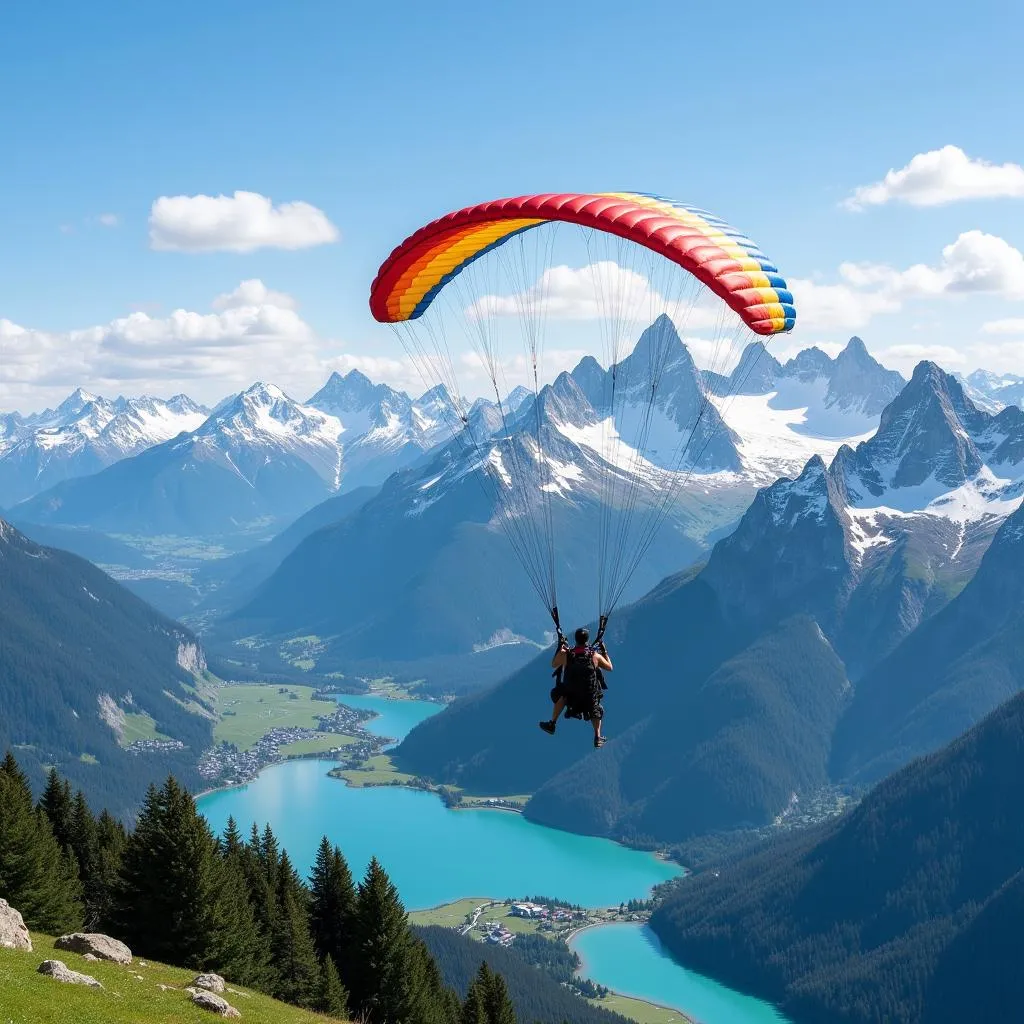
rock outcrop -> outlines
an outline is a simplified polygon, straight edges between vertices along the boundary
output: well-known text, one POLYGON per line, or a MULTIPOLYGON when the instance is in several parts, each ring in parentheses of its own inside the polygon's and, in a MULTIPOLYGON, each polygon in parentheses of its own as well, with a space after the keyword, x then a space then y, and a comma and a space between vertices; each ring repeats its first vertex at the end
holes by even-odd
POLYGON ((241 1013, 220 996, 209 991, 192 988, 192 1004, 226 1018, 241 1018, 241 1013))
POLYGON ((32 945, 29 932, 20 913, 8 904, 6 900, 0 899, 0 948, 12 949, 26 951, 32 951, 32 945))
POLYGON ((118 940, 101 933, 74 933, 59 937, 55 943, 55 948, 85 955, 90 954, 99 959, 124 964, 131 964, 132 954, 128 946, 118 940))
POLYGON ((95 978, 69 969, 61 960, 46 960, 39 967, 37 973, 44 974, 58 981, 71 984, 79 984, 102 988, 102 984, 95 978))
POLYGON ((210 991, 217 994, 222 994, 225 990, 225 981, 221 976, 211 973, 204 973, 197 976, 192 983, 193 987, 210 991))

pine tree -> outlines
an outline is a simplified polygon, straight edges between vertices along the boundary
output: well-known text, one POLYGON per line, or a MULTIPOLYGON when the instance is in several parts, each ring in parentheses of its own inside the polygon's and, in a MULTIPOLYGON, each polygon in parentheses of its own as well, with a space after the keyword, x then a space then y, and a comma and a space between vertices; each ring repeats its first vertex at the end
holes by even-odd
POLYGON ((322 965, 320 987, 316 1009, 322 1013, 340 1019, 348 1019, 348 994, 341 980, 335 964, 331 956, 326 956, 322 965))
POLYGON ((463 1004, 459 1024, 516 1024, 516 1015, 503 977, 490 969, 486 962, 482 962, 476 976, 470 986, 463 1004))
MULTIPOLYGON (((460 1024, 488 1024, 485 996, 484 990, 480 983, 480 973, 470 983, 460 1016, 460 1024)), ((486 970, 486 964, 482 964, 481 971, 486 970)))
POLYGON ((353 958, 353 934, 356 924, 356 890, 348 864, 338 847, 332 848, 325 835, 321 841, 310 879, 310 924, 318 955, 322 958, 330 957, 338 968, 344 984, 352 985, 351 967, 353 958))
POLYGON ((221 844, 222 851, 226 857, 230 858, 240 855, 244 847, 244 843, 242 839, 235 820, 233 816, 229 816, 221 844))
POLYGON ((268 936, 258 927, 249 895, 240 853, 236 851, 233 855, 225 855, 218 860, 217 871, 219 881, 216 902, 216 926, 208 956, 209 966, 238 984, 267 989, 274 977, 270 969, 271 951, 268 936))
MULTIPOLYGON (((505 981, 501 974, 494 972, 489 972, 490 976, 483 988, 484 1003, 486 1012, 487 1024, 517 1024, 515 1011, 511 1001, 505 981)), ((486 969, 486 965, 482 965, 482 970, 486 969)))
POLYGON ((371 1024, 407 1024, 412 1020, 413 994, 410 990, 411 935, 405 911, 394 886, 377 860, 373 857, 358 890, 356 935, 358 944, 354 960, 353 987, 354 1008, 371 1024))
MULTIPOLYGON (((262 989, 271 993, 276 991, 277 967, 270 955, 270 944, 277 931, 280 914, 276 891, 270 884, 262 839, 257 826, 253 824, 250 839, 241 852, 239 862, 246 885, 257 929, 267 946, 269 962, 262 989)), ((278 873, 276 852, 274 858, 274 874, 278 873)))
POLYGON ((296 1005, 311 1008, 315 1007, 321 988, 320 970, 309 926, 308 916, 303 902, 290 885, 286 886, 280 898, 280 912, 274 939, 275 966, 277 975, 274 992, 274 997, 296 1005))
POLYGON ((62 779, 55 768, 51 768, 47 777, 47 782, 38 807, 47 815, 55 838, 63 849, 72 850, 72 829, 73 801, 70 783, 66 779, 62 779))
POLYGON ((439 970, 425 943, 420 938, 412 938, 411 961, 409 975, 411 982, 413 1009, 410 1019, 417 1024, 459 1024, 462 1012, 462 1004, 456 992, 445 986, 439 970))
POLYGON ((204 819, 197 814, 193 799, 170 776, 161 791, 151 785, 135 829, 124 851, 115 915, 122 938, 145 955, 196 969, 206 967, 217 946, 218 891, 221 880, 215 840, 204 819))
POLYGON ((21 912, 29 928, 58 933, 78 929, 82 920, 81 888, 69 856, 56 841, 49 820, 44 812, 33 808, 32 795, 27 778, 18 766, 12 754, 8 753, 0 768, 0 896, 21 912))
POLYGON ((113 917, 115 895, 119 882, 122 859, 127 840, 127 834, 123 825, 104 810, 96 823, 96 861, 86 896, 89 927, 101 931, 114 928, 113 917))

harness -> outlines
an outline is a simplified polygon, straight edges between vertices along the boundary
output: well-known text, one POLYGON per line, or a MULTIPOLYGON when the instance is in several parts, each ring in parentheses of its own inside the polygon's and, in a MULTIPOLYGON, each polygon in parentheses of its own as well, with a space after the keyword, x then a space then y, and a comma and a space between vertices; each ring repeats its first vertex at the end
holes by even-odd
POLYGON ((595 645, 578 645, 566 651, 566 662, 551 673, 556 682, 551 694, 553 702, 561 697, 565 699, 565 714, 567 718, 582 718, 586 720, 602 718, 604 713, 601 704, 602 695, 607 686, 602 670, 594 665, 593 657, 599 648, 595 645))

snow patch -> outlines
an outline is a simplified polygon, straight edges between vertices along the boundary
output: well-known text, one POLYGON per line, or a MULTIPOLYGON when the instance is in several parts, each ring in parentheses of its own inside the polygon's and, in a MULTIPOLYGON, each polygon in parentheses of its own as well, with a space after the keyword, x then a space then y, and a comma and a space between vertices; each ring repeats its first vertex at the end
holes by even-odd
POLYGON ((711 399, 725 423, 739 438, 737 448, 746 475, 757 485, 769 484, 784 476, 797 477, 809 459, 817 454, 830 463, 843 443, 855 446, 873 435, 878 419, 863 433, 838 437, 818 436, 809 432, 808 405, 786 408, 777 408, 774 401, 779 395, 778 390, 761 395, 712 396, 711 399))

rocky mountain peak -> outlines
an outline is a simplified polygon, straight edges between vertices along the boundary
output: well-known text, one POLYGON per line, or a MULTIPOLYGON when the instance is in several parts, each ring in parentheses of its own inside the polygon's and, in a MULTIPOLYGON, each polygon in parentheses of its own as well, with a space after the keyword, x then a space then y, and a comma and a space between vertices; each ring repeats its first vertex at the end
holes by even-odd
POLYGON ((782 365, 767 349, 762 341, 753 341, 745 347, 737 364, 730 376, 726 393, 741 394, 763 394, 773 389, 779 376, 783 371, 782 365))

